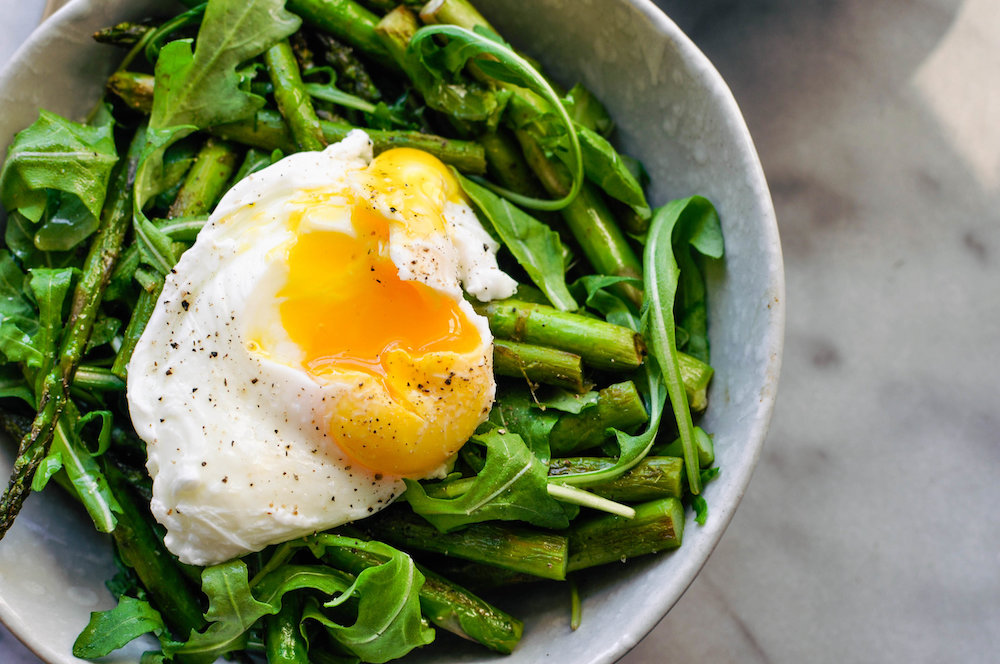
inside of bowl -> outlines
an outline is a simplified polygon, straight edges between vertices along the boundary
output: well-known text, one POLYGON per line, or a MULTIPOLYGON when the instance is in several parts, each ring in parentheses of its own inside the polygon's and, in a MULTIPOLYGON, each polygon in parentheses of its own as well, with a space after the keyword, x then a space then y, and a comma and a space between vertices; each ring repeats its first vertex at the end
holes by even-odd
MULTIPOLYGON (((714 547, 744 491, 760 450, 776 386, 781 342, 783 299, 780 250, 766 186, 749 136, 730 93, 709 63, 649 1, 541 0, 528 4, 514 0, 481 0, 482 10, 507 39, 544 63, 555 79, 567 85, 581 80, 606 104, 617 123, 617 140, 625 152, 641 160, 651 175, 651 202, 656 205, 695 193, 709 197, 719 209, 726 237, 727 262, 710 270, 710 322, 715 377, 704 427, 714 434, 721 476, 705 489, 711 516, 703 528, 690 521, 680 551, 594 570, 580 578, 583 599, 583 626, 575 633, 569 629, 569 593, 564 586, 538 586, 515 590, 499 600, 503 607, 525 620, 525 639, 507 662, 612 662, 638 641, 680 596, 714 547)), ((93 611, 113 604, 103 584, 113 572, 108 539, 93 532, 86 516, 55 490, 31 498, 25 512, 0 546, 0 617, 47 662, 71 662, 70 645, 93 611)), ((99 27, 163 10, 156 0, 76 0, 29 43, 0 80, 6 111, 0 119, 0 143, 6 146, 14 132, 33 122, 40 107, 81 119, 97 99, 116 54, 90 40, 89 35, 99 27)), ((444 634, 445 649, 412 654, 412 661, 465 662, 494 660, 495 656, 444 634)), ((110 661, 136 661, 141 645, 116 654, 110 661)), ((9 444, 4 467, 9 468, 9 444)))

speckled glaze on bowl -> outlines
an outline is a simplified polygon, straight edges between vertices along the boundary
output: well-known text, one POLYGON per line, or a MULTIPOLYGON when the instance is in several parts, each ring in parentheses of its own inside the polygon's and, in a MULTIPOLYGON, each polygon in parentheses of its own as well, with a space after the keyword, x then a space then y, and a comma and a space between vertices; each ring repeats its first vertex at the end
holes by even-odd
MULTIPOLYGON (((754 146, 732 95, 709 61, 653 3, 641 0, 479 0, 482 11, 509 40, 543 62, 554 78, 568 84, 580 80, 603 100, 618 124, 617 141, 624 151, 642 160, 651 176, 653 205, 696 193, 709 197, 720 210, 728 255, 724 266, 709 271, 710 318, 715 378, 710 391, 711 406, 703 426, 715 435, 717 462, 725 471, 705 489, 711 517, 703 528, 689 522, 681 550, 613 566, 582 578, 583 626, 575 633, 568 627, 568 594, 549 585, 519 590, 503 604, 526 621, 524 640, 506 663, 611 663, 633 647, 677 601, 716 546, 745 490, 761 450, 776 394, 784 329, 784 286, 781 253, 771 200, 754 146)), ((0 544, 0 619, 45 661, 58 664, 78 661, 70 653, 72 642, 92 612, 113 605, 103 581, 113 573, 108 539, 93 532, 86 515, 56 489, 31 498, 14 528, 0 544)), ((0 123, 0 147, 4 150, 15 132, 34 121, 39 107, 80 119, 92 107, 120 53, 91 41, 89 34, 102 26, 163 11, 162 0, 73 0, 30 38, 0 75, 0 98, 5 103, 0 123)), ((500 658, 444 635, 438 648, 413 654, 407 662, 486 662, 500 658)), ((136 662, 144 647, 137 643, 107 659, 111 662, 136 662)), ((10 445, 4 445, 0 471, 6 474, 10 464, 10 445)))

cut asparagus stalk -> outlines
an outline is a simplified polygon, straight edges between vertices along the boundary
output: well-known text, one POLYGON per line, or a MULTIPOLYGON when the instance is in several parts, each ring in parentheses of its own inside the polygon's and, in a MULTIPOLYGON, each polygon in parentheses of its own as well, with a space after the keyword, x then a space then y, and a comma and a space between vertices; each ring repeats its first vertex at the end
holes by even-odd
POLYGON ((567 542, 565 537, 549 532, 511 525, 490 523, 474 524, 456 532, 442 533, 421 518, 398 510, 383 512, 376 521, 362 522, 369 528, 372 537, 403 548, 438 553, 487 564, 548 579, 564 580, 566 569, 567 542))
MULTIPOLYGON (((486 161, 483 147, 477 142, 454 139, 413 131, 395 131, 364 129, 373 142, 375 154, 396 147, 409 147, 426 151, 467 174, 484 174, 486 170, 486 161)), ((296 151, 294 140, 280 113, 268 110, 261 110, 250 120, 219 125, 208 130, 213 134, 221 138, 270 152, 279 149, 287 153, 296 151)), ((125 103, 147 114, 151 109, 154 81, 153 76, 128 72, 117 72, 109 82, 109 89, 124 99, 125 103)), ((357 128, 345 122, 321 121, 320 125, 327 144, 342 140, 351 131, 357 128)))
POLYGON ((561 350, 506 340, 496 339, 494 343, 494 372, 498 375, 523 378, 532 383, 540 383, 558 386, 578 392, 583 392, 587 389, 584 384, 582 362, 580 356, 561 350))
POLYGON ((627 431, 647 421, 648 416, 641 397, 631 380, 606 387, 599 392, 596 406, 584 409, 579 413, 564 413, 549 433, 549 444, 553 455, 563 455, 598 446, 607 439, 607 429, 614 428, 627 431))
POLYGON ((288 0, 286 5, 288 10, 302 17, 307 24, 326 32, 357 49, 362 53, 372 58, 384 66, 392 68, 396 65, 386 52, 374 29, 379 19, 375 14, 352 0, 288 0))
POLYGON ((609 514, 571 527, 569 532, 570 552, 568 567, 569 572, 626 559, 680 546, 684 527, 684 510, 680 499, 670 497, 644 503, 636 507, 636 515, 632 520, 609 514))
POLYGON ((715 370, 708 364, 692 356, 685 353, 678 352, 677 354, 681 377, 684 383, 687 394, 689 406, 693 412, 702 412, 707 408, 708 402, 707 389, 715 370))
MULTIPOLYGON (((602 484, 587 486, 588 490, 596 494, 614 501, 639 502, 668 497, 681 498, 683 493, 683 460, 677 457, 667 456, 648 456, 618 479, 602 484)), ((549 468, 549 477, 577 474, 608 468, 614 464, 614 459, 603 457, 569 457, 552 459, 549 468)))
MULTIPOLYGON (((617 223, 599 191, 591 183, 585 183, 579 195, 567 206, 561 210, 563 219, 595 271, 600 274, 640 278, 643 273, 639 260, 617 223)), ((526 160, 547 191, 554 196, 564 196, 569 191, 572 179, 569 170, 559 162, 546 156, 545 152, 533 135, 528 130, 518 129, 515 133, 522 147, 526 160)), ((630 284, 620 284, 615 287, 618 292, 638 306, 642 301, 642 292, 630 284)), ((512 108, 524 97, 516 96, 510 101, 512 108)))
POLYGON ((236 147, 225 141, 209 137, 202 147, 189 170, 174 202, 168 212, 168 218, 186 217, 209 213, 223 193, 226 185, 235 170, 239 156, 236 147))
POLYGON ((305 151, 321 151, 326 145, 325 138, 308 93, 304 88, 298 64, 288 39, 279 42, 266 51, 264 57, 270 79, 274 87, 274 97, 280 112, 288 126, 298 148, 305 151))
MULTIPOLYGON (((701 468, 709 468, 715 461, 714 444, 711 436, 699 427, 694 427, 694 440, 696 453, 701 468)), ((669 456, 683 456, 682 440, 678 438, 668 444, 655 446, 651 452, 658 455, 669 456)))
POLYGON ((501 300, 475 306, 479 314, 487 316, 492 333, 500 338, 556 348, 580 355, 585 364, 600 370, 627 371, 637 368, 642 362, 645 352, 642 338, 631 329, 594 318, 566 312, 544 305, 515 300, 501 300))

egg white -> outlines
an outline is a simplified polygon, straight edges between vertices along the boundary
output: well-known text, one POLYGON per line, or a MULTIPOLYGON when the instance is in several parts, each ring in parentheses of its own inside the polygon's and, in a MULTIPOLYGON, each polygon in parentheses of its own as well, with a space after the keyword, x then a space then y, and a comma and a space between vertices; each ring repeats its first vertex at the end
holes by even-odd
MULTIPOLYGON (((167 530, 165 545, 185 563, 200 565, 215 564, 276 543, 363 518, 388 505, 405 487, 399 478, 377 474, 349 460, 329 439, 330 404, 355 386, 330 382, 322 385, 298 366, 302 352, 282 333, 273 298, 286 277, 287 267, 277 258, 295 238, 287 223, 293 193, 321 186, 336 192, 355 185, 350 175, 372 161, 371 143, 363 132, 357 131, 323 151, 294 154, 238 183, 221 201, 193 247, 185 253, 166 281, 155 310, 131 358, 127 384, 128 405, 136 432, 147 442, 147 468, 153 480, 152 514, 167 530), (261 325, 270 329, 275 345, 266 356, 254 351, 261 325)), ((516 284, 495 265, 496 243, 484 232, 469 207, 450 203, 446 212, 449 237, 424 238, 434 250, 391 236, 389 252, 403 279, 415 279, 454 296, 489 346, 492 340, 486 322, 461 298, 460 280, 480 300, 511 295, 516 284)), ((307 215, 303 223, 318 228, 350 232, 350 217, 307 215)))

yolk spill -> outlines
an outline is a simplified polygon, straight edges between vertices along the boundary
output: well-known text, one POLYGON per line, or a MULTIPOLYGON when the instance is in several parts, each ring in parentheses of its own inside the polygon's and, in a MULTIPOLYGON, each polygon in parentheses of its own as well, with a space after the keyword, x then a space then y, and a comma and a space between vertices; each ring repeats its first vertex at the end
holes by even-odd
MULTIPOLYGON (((354 234, 319 229, 300 233, 288 252, 288 279, 278 294, 281 322, 289 337, 305 354, 304 367, 318 377, 329 376, 339 371, 352 370, 374 377, 397 403, 412 411, 407 388, 425 387, 428 368, 400 362, 400 351, 415 360, 431 352, 472 353, 483 344, 481 335, 454 299, 420 282, 402 280, 388 253, 390 226, 400 221, 387 219, 364 200, 354 199, 350 209, 354 234)), ((366 170, 366 188, 404 216, 408 237, 444 231, 443 204, 458 195, 458 185, 442 163, 420 151, 402 149, 385 152, 366 170)), ((428 449, 414 451, 414 445, 427 447, 420 439, 421 426, 401 425, 400 432, 414 440, 398 442, 411 457, 401 466, 396 457, 401 450, 384 443, 370 444, 356 436, 334 436, 340 446, 355 460, 373 470, 396 474, 428 472, 441 465, 473 431, 456 434, 460 438, 443 447, 439 441, 431 441, 428 449)), ((310 194, 310 205, 323 205, 324 194, 310 194)), ((344 191, 331 196, 343 203, 344 191)))

